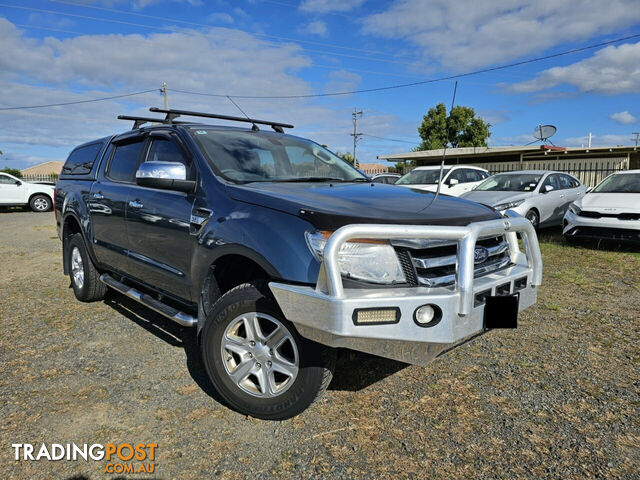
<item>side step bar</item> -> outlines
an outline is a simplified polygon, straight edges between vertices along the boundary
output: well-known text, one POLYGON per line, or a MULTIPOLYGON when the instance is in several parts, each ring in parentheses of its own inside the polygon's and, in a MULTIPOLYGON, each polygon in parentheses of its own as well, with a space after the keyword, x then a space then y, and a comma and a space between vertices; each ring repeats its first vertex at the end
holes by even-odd
POLYGON ((137 301, 147 307, 161 314, 171 320, 185 327, 192 327, 197 325, 197 318, 178 310, 163 303, 149 295, 141 292, 118 281, 106 274, 102 274, 99 279, 108 286, 132 299, 137 301))

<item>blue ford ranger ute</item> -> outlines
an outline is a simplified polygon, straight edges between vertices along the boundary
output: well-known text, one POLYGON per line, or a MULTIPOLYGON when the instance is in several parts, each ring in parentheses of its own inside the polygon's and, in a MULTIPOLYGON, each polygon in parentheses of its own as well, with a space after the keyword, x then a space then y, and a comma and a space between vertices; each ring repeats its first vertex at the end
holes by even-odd
POLYGON ((262 419, 284 419, 302 412, 326 388, 332 377, 336 348, 351 349, 422 366, 442 353, 490 329, 516 326, 518 311, 535 303, 543 267, 535 231, 529 221, 509 211, 506 217, 488 207, 453 197, 371 182, 356 169, 316 143, 283 132, 292 125, 212 114, 151 108, 165 118, 118 117, 135 121, 133 130, 80 145, 70 153, 56 187, 55 208, 58 233, 63 245, 64 274, 68 274, 77 300, 89 302, 102 299, 110 287, 182 325, 197 328, 203 364, 212 383, 231 408, 262 419), (251 129, 175 121, 180 115, 249 122, 251 129))

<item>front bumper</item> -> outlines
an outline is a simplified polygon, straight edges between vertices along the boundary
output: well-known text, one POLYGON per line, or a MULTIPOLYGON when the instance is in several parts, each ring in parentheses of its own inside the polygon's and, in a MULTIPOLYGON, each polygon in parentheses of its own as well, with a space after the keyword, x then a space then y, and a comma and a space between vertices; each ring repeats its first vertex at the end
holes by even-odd
POLYGON ((520 216, 511 218, 474 223, 466 227, 381 225, 351 225, 340 228, 330 237, 325 248, 324 260, 316 287, 294 285, 272 282, 270 287, 286 318, 290 320, 304 337, 332 347, 342 347, 418 365, 425 365, 442 352, 484 332, 484 304, 477 298, 479 294, 486 295, 506 294, 518 293, 520 311, 535 303, 542 276, 542 262, 536 234, 530 222, 520 216), (338 265, 338 252, 343 243, 354 238, 391 239, 441 239, 458 241, 458 257, 455 287, 429 288, 425 287, 374 289, 344 289, 338 265), (506 269, 474 279, 474 251, 477 238, 493 235, 505 235, 510 243, 511 266, 506 269), (355 310, 369 308, 398 308, 400 313, 398 323, 356 325, 353 319, 355 310), (421 326, 414 321, 414 311, 425 304, 437 305, 442 313, 440 321, 429 327, 421 326), (519 249, 516 233, 521 233, 525 252, 519 249))
POLYGON ((574 214, 571 210, 568 210, 564 217, 563 226, 563 235, 568 238, 580 238, 598 240, 608 240, 640 243, 640 220, 623 220, 613 217, 590 218, 574 214))

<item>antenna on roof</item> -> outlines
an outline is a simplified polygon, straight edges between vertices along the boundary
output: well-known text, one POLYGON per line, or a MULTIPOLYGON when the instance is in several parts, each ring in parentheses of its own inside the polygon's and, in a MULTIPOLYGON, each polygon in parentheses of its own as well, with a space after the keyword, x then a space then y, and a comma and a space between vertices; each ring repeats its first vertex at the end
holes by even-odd
POLYGON ((259 131, 258 127, 248 116, 242 109, 231 97, 227 95, 227 97, 232 104, 247 118, 247 120, 251 121, 252 125, 252 130, 255 131, 259 131))
MULTIPOLYGON (((447 146, 449 138, 445 144, 444 143, 443 154, 440 167, 439 176, 436 192, 430 203, 425 207, 421 210, 426 210, 438 197, 440 193, 441 185, 443 177, 443 171, 445 163, 447 146)), ((456 81, 454 86, 454 90, 452 100, 450 114, 454 107, 456 94, 457 90, 457 86, 458 82, 456 81)))

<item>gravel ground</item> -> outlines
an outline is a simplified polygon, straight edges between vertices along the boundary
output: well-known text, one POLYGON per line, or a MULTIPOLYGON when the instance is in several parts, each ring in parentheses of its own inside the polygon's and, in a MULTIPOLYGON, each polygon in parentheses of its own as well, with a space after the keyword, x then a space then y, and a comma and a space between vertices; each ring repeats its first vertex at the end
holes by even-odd
POLYGON ((638 478, 640 460, 640 253, 568 247, 555 232, 541 235, 546 274, 537 305, 522 313, 517 331, 495 331, 457 349, 423 369, 358 354, 342 353, 334 382, 321 400, 300 416, 283 422, 265 422, 243 416, 223 407, 202 374, 193 332, 175 325, 119 295, 113 294, 104 302, 83 305, 75 300, 67 278, 62 275, 60 244, 55 232, 53 215, 12 211, 0 213, 2 335, 0 341, 0 479, 104 478, 106 462, 14 461, 11 443, 158 443, 155 475, 132 475, 128 478, 415 478, 638 478))

